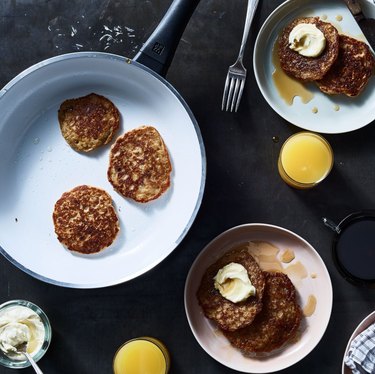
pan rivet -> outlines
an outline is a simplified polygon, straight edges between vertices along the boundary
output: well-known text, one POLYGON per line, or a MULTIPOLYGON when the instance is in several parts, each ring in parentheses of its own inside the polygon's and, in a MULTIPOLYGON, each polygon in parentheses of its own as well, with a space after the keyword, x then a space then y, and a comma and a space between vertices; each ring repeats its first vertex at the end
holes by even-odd
POLYGON ((131 59, 127 59, 126 63, 127 62, 129 64, 132 62, 131 59))

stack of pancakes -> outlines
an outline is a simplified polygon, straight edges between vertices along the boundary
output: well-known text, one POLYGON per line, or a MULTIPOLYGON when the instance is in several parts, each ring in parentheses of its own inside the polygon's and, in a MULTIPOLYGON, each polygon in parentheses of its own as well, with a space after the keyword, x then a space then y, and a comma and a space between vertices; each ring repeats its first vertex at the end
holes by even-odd
POLYGON ((288 276, 280 272, 263 272, 246 247, 240 247, 227 252, 206 270, 197 293, 198 300, 206 317, 216 322, 219 327, 233 346, 241 350, 244 355, 251 356, 263 353, 267 353, 281 347, 296 335, 301 321, 302 313, 297 301, 297 296, 295 288, 288 276), (220 269, 231 262, 239 263, 244 266, 248 273, 249 278, 256 289, 256 294, 239 303, 234 303, 224 298, 214 286, 214 277, 220 269))
POLYGON ((278 43, 278 55, 282 69, 288 74, 304 82, 314 81, 322 92, 332 95, 335 94, 343 94, 351 97, 356 96, 363 90, 373 74, 375 66, 375 59, 366 43, 345 35, 340 35, 336 29, 332 24, 322 21, 317 17, 307 17, 296 19, 286 26, 279 38, 278 43), (316 57, 309 57, 303 56, 289 47, 289 35, 295 26, 302 23, 313 24, 324 34, 326 41, 326 46, 322 53, 316 57))

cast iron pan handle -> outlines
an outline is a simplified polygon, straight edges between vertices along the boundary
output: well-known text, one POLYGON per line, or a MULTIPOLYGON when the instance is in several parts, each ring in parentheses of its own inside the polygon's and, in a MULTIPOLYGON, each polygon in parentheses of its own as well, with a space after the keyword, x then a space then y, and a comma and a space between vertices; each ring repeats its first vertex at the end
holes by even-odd
POLYGON ((174 0, 167 12, 155 30, 148 39, 133 60, 134 60, 148 67, 160 75, 164 77, 166 74, 174 55, 179 42, 186 27, 195 9, 199 2, 199 0, 174 0))

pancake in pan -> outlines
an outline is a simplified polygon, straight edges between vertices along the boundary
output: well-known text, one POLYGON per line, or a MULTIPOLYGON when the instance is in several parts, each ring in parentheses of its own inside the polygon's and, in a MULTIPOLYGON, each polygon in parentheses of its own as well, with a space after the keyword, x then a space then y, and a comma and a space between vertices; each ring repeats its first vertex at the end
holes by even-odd
POLYGON ((55 205, 53 215, 53 221, 58 240, 66 247, 70 250, 84 254, 91 254, 99 252, 113 243, 119 231, 119 221, 110 196, 106 191, 98 188, 85 185, 81 185, 69 191, 64 193, 55 205))
POLYGON ((339 50, 339 34, 335 27, 329 23, 324 22, 319 19, 319 17, 306 17, 296 19, 285 27, 278 41, 278 55, 281 68, 288 74, 298 79, 305 81, 311 81, 321 79, 329 70, 337 58, 339 50), (316 57, 306 57, 293 50, 289 46, 289 35, 293 28, 300 23, 304 23, 315 24, 318 29, 324 34, 326 41, 326 46, 322 53, 316 57))
POLYGON ((170 176, 172 168, 168 152, 163 140, 158 131, 153 126, 141 126, 126 133, 118 138, 112 147, 110 153, 109 167, 107 173, 108 180, 113 185, 114 189, 125 197, 133 199, 138 202, 144 203, 156 199, 166 191, 170 185, 170 176))
POLYGON ((251 324, 256 316, 262 310, 262 300, 265 284, 265 278, 262 271, 246 247, 239 247, 226 253, 217 261, 208 268, 202 278, 201 283, 197 292, 197 297, 200 304, 206 317, 216 322, 220 328, 224 330, 233 331, 251 324), (214 286, 214 278, 219 270, 228 264, 233 262, 241 264, 247 270, 250 281, 256 289, 256 294, 243 301, 238 303, 234 303, 224 298, 214 286))
POLYGON ((61 105, 58 112, 58 118, 62 135, 71 147, 77 151, 88 152, 110 142, 116 132, 119 128, 120 120, 120 113, 114 104, 108 98, 92 93, 86 96, 78 98, 65 100, 61 105))
POLYGON ((375 59, 366 43, 345 35, 340 35, 339 50, 339 55, 333 66, 323 78, 317 81, 317 85, 321 91, 327 94, 344 94, 351 97, 356 96, 362 91, 367 84, 373 74, 375 66, 375 59))
POLYGON ((244 355, 253 356, 259 353, 267 353, 283 346, 289 340, 295 336, 301 321, 302 313, 297 301, 295 288, 288 276, 280 272, 265 272, 266 284, 263 299, 263 307, 261 313, 258 314, 250 326, 232 332, 224 330, 224 334, 233 346, 241 350, 244 355))

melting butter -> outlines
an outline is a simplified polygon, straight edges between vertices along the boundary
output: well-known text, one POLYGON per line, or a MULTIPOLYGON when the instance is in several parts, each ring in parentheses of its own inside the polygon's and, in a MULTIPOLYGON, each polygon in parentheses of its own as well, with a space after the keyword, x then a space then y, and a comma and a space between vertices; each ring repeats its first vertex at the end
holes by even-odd
POLYGON ((317 57, 324 51, 326 44, 326 39, 323 33, 317 28, 315 24, 305 23, 298 23, 292 30, 289 35, 289 47, 293 50, 297 52, 301 55, 307 57, 317 57))
POLYGON ((226 265, 220 269, 214 278, 215 283, 214 284, 215 288, 219 291, 222 296, 228 300, 234 303, 240 302, 246 300, 250 296, 254 296, 256 292, 255 288, 252 284, 249 278, 247 271, 243 265, 233 262, 226 265))

